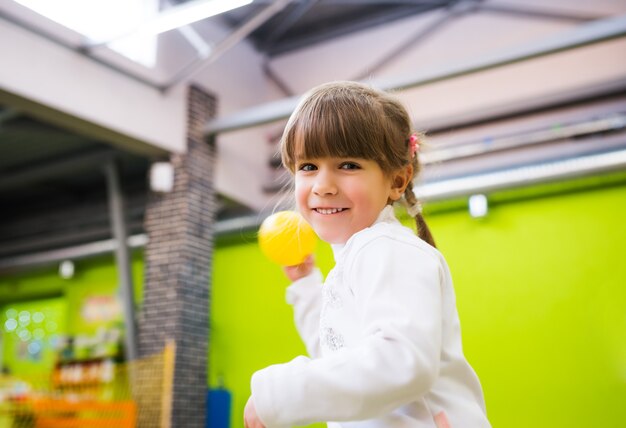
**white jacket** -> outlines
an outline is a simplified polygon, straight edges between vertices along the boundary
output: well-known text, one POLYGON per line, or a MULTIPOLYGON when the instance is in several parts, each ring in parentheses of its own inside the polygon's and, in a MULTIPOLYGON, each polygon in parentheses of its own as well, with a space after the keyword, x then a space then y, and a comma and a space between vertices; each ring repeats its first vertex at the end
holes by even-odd
POLYGON ((334 246, 336 264, 323 285, 319 270, 288 287, 287 300, 294 308, 296 325, 313 359, 301 356, 285 364, 274 365, 254 373, 251 383, 253 400, 260 419, 268 428, 285 427, 325 421, 331 427, 370 428, 394 427, 473 428, 489 427, 479 380, 463 355, 459 322, 450 272, 442 255, 397 221, 389 205, 381 213, 375 224, 353 235, 344 246, 334 246))

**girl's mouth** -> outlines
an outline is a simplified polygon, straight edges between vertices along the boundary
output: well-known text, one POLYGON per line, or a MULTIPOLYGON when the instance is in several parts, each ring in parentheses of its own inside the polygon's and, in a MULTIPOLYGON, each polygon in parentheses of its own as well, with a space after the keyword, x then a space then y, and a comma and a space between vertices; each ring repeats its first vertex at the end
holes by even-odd
POLYGON ((346 208, 315 208, 314 210, 318 213, 324 215, 336 214, 337 213, 346 210, 346 208))

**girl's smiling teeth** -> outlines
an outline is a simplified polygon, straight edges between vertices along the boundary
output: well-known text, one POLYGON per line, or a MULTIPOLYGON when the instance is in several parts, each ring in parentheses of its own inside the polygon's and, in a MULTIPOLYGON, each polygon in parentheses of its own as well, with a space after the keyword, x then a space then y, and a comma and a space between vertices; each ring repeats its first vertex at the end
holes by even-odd
POLYGON ((333 214, 344 211, 346 209, 344 208, 315 208, 314 210, 318 213, 325 215, 333 214))

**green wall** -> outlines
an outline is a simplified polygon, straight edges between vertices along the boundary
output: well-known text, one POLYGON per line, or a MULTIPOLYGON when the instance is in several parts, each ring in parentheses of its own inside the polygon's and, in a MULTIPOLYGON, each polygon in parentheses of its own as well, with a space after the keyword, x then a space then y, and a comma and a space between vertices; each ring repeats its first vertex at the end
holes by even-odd
MULTIPOLYGON (((621 427, 626 419, 626 266, 623 259, 626 254, 626 185, 620 184, 591 190, 496 203, 484 219, 472 219, 465 210, 434 211, 427 219, 439 246, 450 264, 455 284, 466 355, 480 377, 484 389, 489 416, 494 427, 520 428, 577 427, 621 427)), ((253 372, 269 364, 284 362, 304 352, 292 322, 291 310, 284 302, 284 290, 288 283, 278 268, 263 259, 254 241, 220 247, 215 256, 212 313, 210 385, 218 385, 220 375, 226 387, 233 391, 233 427, 242 428, 242 410, 250 392, 249 379, 253 372)), ((332 265, 332 257, 327 246, 318 249, 318 261, 326 272, 332 265)))
POLYGON ((588 426, 619 427, 626 419, 626 322, 626 265, 623 261, 626 250, 626 228, 623 221, 626 210, 626 186, 531 200, 494 207, 486 221, 473 221, 460 211, 433 218, 432 223, 455 278, 460 314, 464 329, 465 350, 483 382, 489 414, 495 426, 518 427, 588 426))
MULTIPOLYGON (((91 297, 114 296, 118 293, 118 275, 110 255, 96 259, 76 261, 75 277, 68 279, 63 279, 58 275, 56 267, 36 269, 24 274, 0 278, 0 332, 3 364, 16 375, 39 381, 54 367, 58 353, 57 345, 62 336, 80 336, 94 337, 101 328, 107 329, 120 326, 122 322, 121 316, 105 322, 87 322, 81 314, 81 309, 85 301, 91 297), (30 314, 26 325, 22 325, 8 330, 5 324, 8 318, 19 319, 14 314, 23 312, 30 314), (41 352, 34 355, 27 352, 28 345, 41 347, 41 352), (28 340, 22 340, 18 335, 19 330, 29 330, 28 340), (35 322, 34 315, 38 312, 46 317, 40 322, 35 322)), ((132 265, 136 301, 140 303, 142 295, 143 265, 141 253, 133 254, 132 265)))

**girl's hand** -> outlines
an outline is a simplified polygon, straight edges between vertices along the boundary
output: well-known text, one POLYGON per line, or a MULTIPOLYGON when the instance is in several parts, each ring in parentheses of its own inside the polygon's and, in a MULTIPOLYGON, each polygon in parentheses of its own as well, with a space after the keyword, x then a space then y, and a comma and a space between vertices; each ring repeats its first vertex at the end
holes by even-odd
POLYGON ((244 409, 244 424, 245 428, 265 428, 265 427, 258 417, 254 404, 251 396, 248 400, 246 405, 244 409))
POLYGON ((313 255, 308 255, 302 263, 297 265, 284 267, 283 269, 286 275, 292 283, 302 278, 308 276, 312 272, 314 265, 314 260, 313 255))

